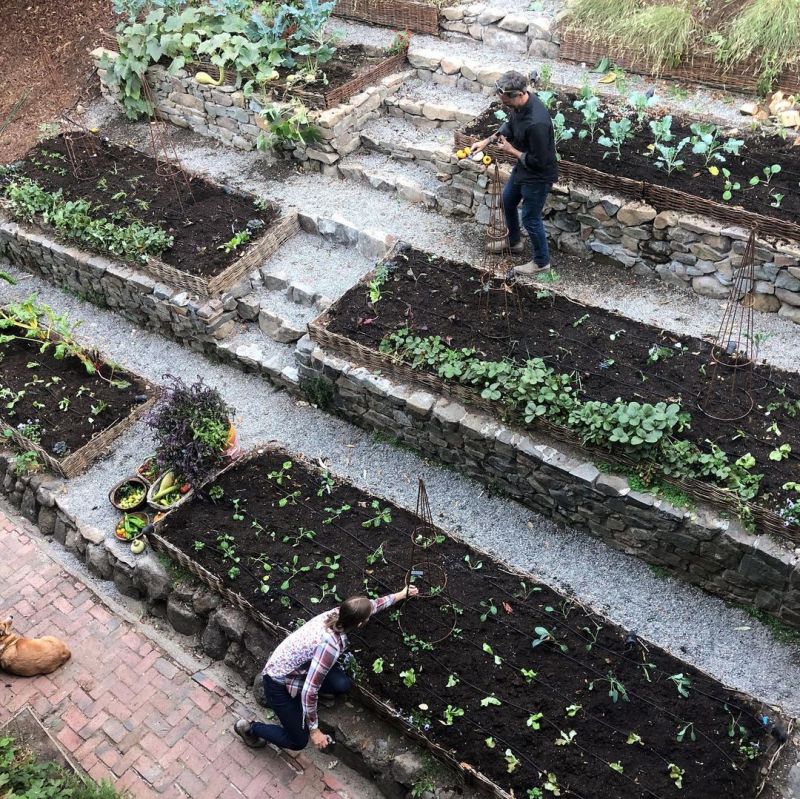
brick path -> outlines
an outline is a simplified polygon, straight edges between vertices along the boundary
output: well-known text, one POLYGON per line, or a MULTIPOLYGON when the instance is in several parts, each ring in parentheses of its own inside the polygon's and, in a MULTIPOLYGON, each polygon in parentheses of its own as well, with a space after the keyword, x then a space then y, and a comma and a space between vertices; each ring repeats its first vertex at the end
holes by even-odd
POLYGON ((49 558, 41 543, 16 527, 0 512, 0 617, 14 615, 16 631, 29 636, 53 634, 63 638, 71 648, 72 660, 51 675, 22 679, 0 672, 0 725, 27 703, 70 754, 94 779, 110 778, 119 789, 126 788, 136 799, 192 797, 196 799, 255 797, 271 799, 340 799, 338 779, 318 768, 301 753, 296 759, 270 749, 250 750, 231 731, 241 705, 203 673, 190 674, 175 664, 157 645, 126 622, 113 615, 98 597, 49 558))

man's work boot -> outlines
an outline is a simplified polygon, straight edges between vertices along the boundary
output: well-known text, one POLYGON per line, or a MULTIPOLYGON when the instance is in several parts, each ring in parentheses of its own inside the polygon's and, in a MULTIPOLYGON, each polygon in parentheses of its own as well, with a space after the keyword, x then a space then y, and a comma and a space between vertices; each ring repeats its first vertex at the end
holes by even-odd
POLYGON ((242 739, 246 745, 252 748, 261 748, 265 746, 267 742, 263 739, 250 733, 251 723, 244 719, 239 718, 234 725, 234 730, 242 739))
POLYGON ((530 262, 514 267, 513 271, 516 276, 531 277, 551 270, 551 265, 549 264, 542 266, 537 265, 534 261, 530 261, 530 262))

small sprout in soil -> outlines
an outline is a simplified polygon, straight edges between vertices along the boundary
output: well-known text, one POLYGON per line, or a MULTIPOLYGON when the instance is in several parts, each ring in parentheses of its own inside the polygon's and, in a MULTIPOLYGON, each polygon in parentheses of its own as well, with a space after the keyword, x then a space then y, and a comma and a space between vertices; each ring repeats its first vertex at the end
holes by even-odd
POLYGON ((235 232, 231 239, 216 248, 221 251, 222 249, 227 255, 235 251, 241 246, 249 241, 252 235, 249 230, 244 230, 235 232))
POLYGON ((443 712, 444 719, 440 722, 446 726, 451 726, 456 718, 464 716, 464 710, 456 706, 448 705, 443 712))
POLYGON ((211 499, 216 502, 221 499, 224 495, 224 488, 220 485, 214 485, 209 489, 208 494, 211 499))
POLYGON ((337 601, 342 602, 341 598, 337 593, 336 585, 331 586, 328 582, 324 582, 320 587, 320 597, 312 596, 310 600, 312 604, 318 604, 324 602, 329 597, 331 597, 337 601))
POLYGON ((290 504, 292 505, 296 505, 301 493, 299 490, 297 490, 282 497, 278 500, 278 504, 281 508, 285 507, 290 504))
POLYGON ((603 627, 595 622, 591 622, 594 626, 594 630, 587 626, 585 626, 581 629, 586 632, 588 637, 592 640, 586 644, 586 650, 590 652, 597 641, 597 638, 603 627))
POLYGON ((625 686, 614 676, 612 672, 609 672, 605 678, 597 678, 589 683, 589 691, 594 690, 594 686, 600 683, 607 682, 609 687, 608 695, 612 700, 616 704, 620 696, 626 701, 630 701, 625 686))
POLYGON ((451 688, 456 686, 460 681, 457 675, 453 674, 448 675, 448 680, 446 684, 446 688, 451 688))
MULTIPOLYGON (((340 562, 341 555, 336 554, 326 556, 315 564, 315 570, 327 569, 326 575, 327 579, 333 579, 340 567, 340 562)), ((304 531, 304 535, 310 539, 315 535, 314 531, 304 531)))
POLYGON ((562 643, 560 644, 552 633, 545 627, 538 626, 533 630, 538 637, 532 641, 532 647, 534 648, 546 642, 551 642, 559 646, 563 652, 569 651, 567 645, 562 643))
POLYGON ((674 763, 670 763, 668 766, 669 777, 674 781, 675 785, 678 789, 682 789, 682 779, 686 771, 674 763))
POLYGON ((291 475, 287 473, 292 469, 292 461, 288 460, 283 463, 280 470, 268 472, 267 478, 274 481, 279 485, 283 485, 285 480, 291 480, 291 475))
POLYGON ((495 706, 499 706, 502 704, 500 699, 499 699, 493 694, 482 699, 480 703, 481 707, 495 706))
POLYGON ((738 191, 742 188, 740 182, 736 181, 731 181, 731 172, 726 168, 722 168, 723 177, 725 178, 722 197, 724 201, 729 201, 732 199, 733 191, 738 191))
POLYGON ((413 668, 400 672, 399 675, 402 680, 404 685, 408 688, 412 687, 416 682, 416 674, 413 668))
POLYGON ((464 556, 464 560, 472 571, 476 571, 482 568, 483 562, 479 560, 473 562, 469 554, 464 556))
POLYGON ((559 738, 555 740, 555 745, 560 746, 567 746, 572 744, 574 739, 577 735, 577 732, 575 730, 571 730, 568 733, 560 730, 560 734, 559 738))
POLYGON ((689 695, 689 689, 691 685, 691 680, 682 673, 679 673, 671 676, 669 678, 675 685, 679 695, 687 699, 689 695))
POLYGON ((694 726, 692 722, 688 722, 683 725, 679 730, 676 736, 676 740, 682 744, 688 732, 689 737, 692 742, 696 741, 696 737, 694 729, 694 726))
POLYGON ((430 536, 426 536, 419 532, 414 538, 414 543, 423 549, 427 549, 436 544, 442 544, 445 540, 445 536, 440 534, 435 534, 430 536))
POLYGON ((480 601, 480 607, 484 608, 484 612, 480 614, 480 618, 481 622, 486 622, 489 617, 496 617, 498 612, 497 606, 495 606, 492 598, 480 601))
POLYGON ((786 443, 779 446, 769 453, 769 459, 773 461, 781 461, 789 458, 792 449, 790 445, 786 443))
POLYGON ((626 740, 626 744, 631 745, 638 744, 644 746, 642 738, 635 732, 630 732, 626 740))
POLYGON ((363 522, 361 526, 365 528, 377 528, 381 526, 381 524, 388 524, 392 522, 391 511, 389 507, 380 508, 379 500, 375 499, 371 501, 371 508, 376 512, 373 517, 363 522))
POLYGON ((321 475, 321 483, 320 487, 317 491, 317 496, 322 496, 326 494, 331 494, 335 486, 335 482, 328 471, 324 470, 321 475))
POLYGON ((543 713, 530 714, 526 722, 526 726, 530 728, 535 731, 541 730, 541 725, 540 721, 543 717, 543 713))
POLYGON ((571 717, 575 717, 580 710, 582 709, 582 705, 578 704, 573 704, 565 708, 566 716, 571 717))
POLYGON ((573 328, 576 328, 584 324, 590 317, 588 313, 583 315, 577 319, 572 323, 573 328))
POLYGON ((316 536, 316 532, 312 530, 308 530, 303 527, 300 527, 298 533, 295 535, 286 535, 282 538, 283 543, 291 543, 292 547, 295 548, 301 545, 305 541, 312 541, 316 536))
POLYGON ((311 567, 307 565, 300 565, 299 557, 298 555, 294 555, 291 562, 287 564, 283 567, 284 573, 289 573, 289 576, 281 583, 280 590, 284 591, 288 590, 292 580, 299 574, 310 572, 311 567))
POLYGON ((193 544, 195 552, 196 551, 200 551, 206 546, 205 543, 199 540, 195 540, 193 544))
POLYGON ((325 511, 332 515, 323 520, 323 524, 327 525, 332 523, 343 515, 347 511, 351 510, 351 505, 346 503, 338 508, 326 507, 325 511))
POLYGON ((379 562, 386 564, 387 562, 384 555, 384 546, 385 542, 382 542, 373 552, 366 557, 368 565, 372 566, 379 562))
POLYGON ((405 646, 409 648, 412 653, 415 653, 421 650, 428 651, 432 651, 434 647, 431 643, 413 634, 409 634, 403 633, 403 642, 405 646))
POLYGON ((492 648, 488 643, 484 642, 482 646, 482 650, 493 657, 494 662, 496 666, 502 665, 503 660, 500 656, 495 654, 492 648))
POLYGON ((561 791, 558 785, 556 773, 548 773, 545 781, 543 785, 544 790, 550 792, 555 796, 561 796, 561 791))
POLYGON ((648 361, 653 363, 671 358, 675 355, 675 354, 671 348, 653 344, 648 351, 648 361))
POLYGON ((624 773, 624 767, 620 761, 615 762, 610 762, 609 767, 613 770, 619 773, 624 773))
POLYGON ((515 756, 511 750, 507 748, 504 753, 504 757, 506 761, 508 773, 513 773, 516 769, 520 763, 519 759, 515 756))
POLYGON ((384 667, 384 662, 383 658, 378 658, 373 661, 372 668, 373 673, 378 674, 383 673, 384 667))
POLYGON ((770 206, 776 208, 780 208, 785 195, 780 193, 771 191, 769 194, 773 201, 770 204, 770 206))
POLYGON ((527 799, 543 799, 544 796, 541 789, 537 787, 527 789, 527 799))
POLYGON ((496 745, 496 743, 493 737, 489 736, 490 737, 485 738, 485 745, 490 749, 494 749, 496 745))
POLYGON ((237 566, 231 566, 227 572, 228 576, 231 580, 235 580, 240 573, 240 568, 237 566))
POLYGON ((740 744, 737 750, 749 760, 755 760, 762 754, 758 743, 750 742, 746 742, 740 739, 740 744))
POLYGON ((268 593, 270 589, 269 581, 271 576, 272 569, 272 565, 264 560, 261 561, 263 573, 260 578, 258 590, 262 595, 268 593))
POLYGON ((235 521, 243 521, 245 517, 243 508, 241 508, 241 504, 242 500, 239 498, 235 498, 231 500, 234 510, 231 518, 235 521))
POLYGON ((418 779, 412 787, 411 792, 412 799, 419 799, 427 793, 433 793, 435 788, 433 780, 429 777, 418 779))
POLYGON ((541 592, 541 586, 529 585, 524 581, 520 581, 520 588, 515 592, 514 597, 526 601, 530 598, 533 593, 541 592))
POLYGON ((521 667, 520 672, 527 683, 530 683, 536 678, 537 674, 536 670, 522 668, 521 667))

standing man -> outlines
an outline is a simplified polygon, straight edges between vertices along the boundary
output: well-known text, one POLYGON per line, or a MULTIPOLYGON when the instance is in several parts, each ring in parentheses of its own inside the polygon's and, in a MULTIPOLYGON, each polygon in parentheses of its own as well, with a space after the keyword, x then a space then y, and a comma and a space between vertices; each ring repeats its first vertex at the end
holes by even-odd
MULTIPOLYGON (((522 203, 521 221, 531 240, 533 260, 514 269, 517 275, 529 276, 550 269, 549 247, 542 217, 544 204, 558 173, 554 132, 549 112, 537 95, 530 90, 528 79, 517 71, 508 71, 496 82, 496 92, 509 115, 496 134, 472 145, 471 153, 484 149, 491 143, 504 153, 517 160, 503 192, 502 198, 508 233, 508 245, 513 253, 523 252, 518 207, 522 203)), ((494 242, 489 245, 493 251, 500 251, 504 242, 494 242)))
POLYGON ((418 594, 417 586, 409 585, 400 591, 375 600, 360 596, 347 598, 338 609, 319 614, 285 638, 268 659, 262 674, 267 704, 273 709, 281 724, 271 725, 239 718, 233 728, 247 745, 256 748, 265 746, 268 741, 284 749, 303 750, 310 740, 317 749, 324 749, 331 741, 318 727, 317 708, 319 694, 337 695, 347 693, 353 683, 337 661, 348 645, 348 634, 363 627, 372 615, 396 603, 418 594))

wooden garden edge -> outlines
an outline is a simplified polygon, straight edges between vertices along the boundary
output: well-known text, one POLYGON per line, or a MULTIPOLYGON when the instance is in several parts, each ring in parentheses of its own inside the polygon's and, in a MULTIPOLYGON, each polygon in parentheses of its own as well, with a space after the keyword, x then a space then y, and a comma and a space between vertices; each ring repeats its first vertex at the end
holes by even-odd
POLYGON ((439 9, 436 4, 406 0, 337 0, 333 12, 334 16, 351 19, 374 25, 436 36, 439 32, 439 9))
MULTIPOLYGON (((420 730, 404 718, 400 712, 369 689, 354 682, 352 693, 371 709, 402 732, 424 746, 437 758, 455 770, 466 783, 476 786, 497 799, 515 799, 514 794, 506 791, 472 765, 457 759, 452 752, 431 740, 420 730)), ((191 573, 277 638, 281 639, 293 632, 268 618, 238 593, 225 586, 221 578, 206 569, 187 554, 161 536, 159 532, 169 518, 166 514, 154 525, 155 531, 148 536, 154 548, 191 573)), ((217 481, 224 473, 268 452, 286 453, 293 461, 300 461, 308 471, 319 473, 321 468, 304 454, 292 450, 273 440, 254 449, 232 462, 201 484, 200 489, 217 481)), ((437 524, 436 528, 453 540, 469 548, 478 555, 503 566, 506 571, 527 580, 534 576, 538 582, 545 582, 537 577, 499 559, 493 554, 476 546, 437 524)), ((778 742, 762 772, 762 777, 754 796, 760 795, 781 752, 788 741, 794 728, 794 719, 778 715, 785 724, 787 733, 786 741, 778 742)), ((680 662, 691 666, 696 671, 737 697, 766 709, 763 703, 740 691, 729 686, 703 669, 693 666, 683 656, 663 647, 659 647, 680 662)), ((587 613, 600 619, 616 629, 621 627, 603 613, 588 606, 563 590, 551 588, 587 613)), ((328 469, 335 481, 366 493, 346 478, 328 469)), ((396 508, 403 507, 379 493, 369 492, 370 496, 396 508)), ((413 511, 403 508, 413 516, 413 511)))
MULTIPOLYGON (((395 356, 371 349, 343 335, 329 331, 327 326, 341 299, 308 323, 308 331, 312 340, 331 351, 364 367, 400 381, 476 407, 495 418, 500 418, 497 404, 482 398, 476 389, 456 383, 450 383, 431 373, 415 370, 395 356)), ((788 526, 780 515, 764 507, 751 502, 742 502, 730 492, 694 478, 681 479, 664 476, 659 481, 675 486, 700 501, 706 501, 724 510, 738 514, 743 506, 748 507, 755 522, 763 526, 765 531, 792 543, 800 543, 800 526, 788 526)), ((537 420, 531 427, 575 447, 581 455, 592 461, 602 460, 618 466, 637 466, 640 462, 618 453, 612 453, 587 445, 568 428, 537 420)), ((350 291, 365 290, 380 268, 391 267, 391 263, 409 245, 399 241, 372 271, 363 276, 350 291)), ((551 292, 574 304, 587 308, 591 307, 550 287, 551 292)), ((463 270, 472 270, 479 279, 481 272, 469 264, 461 264, 463 270)), ((526 436, 526 429, 513 422, 508 426, 526 436)))

